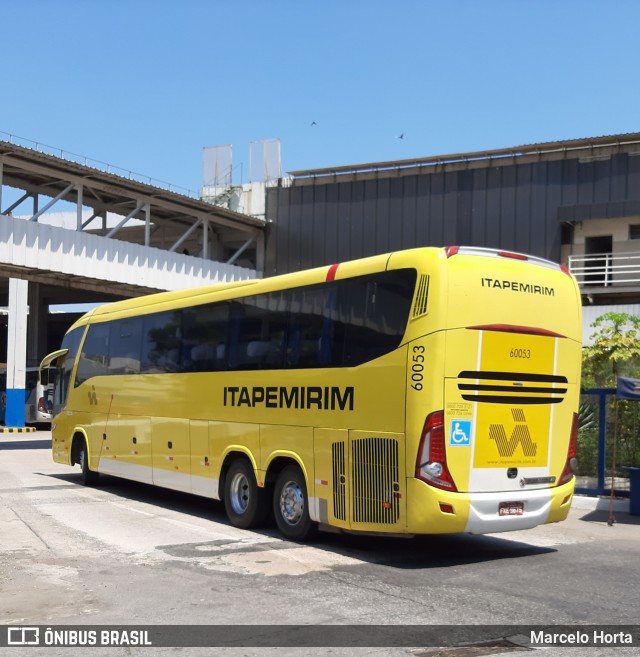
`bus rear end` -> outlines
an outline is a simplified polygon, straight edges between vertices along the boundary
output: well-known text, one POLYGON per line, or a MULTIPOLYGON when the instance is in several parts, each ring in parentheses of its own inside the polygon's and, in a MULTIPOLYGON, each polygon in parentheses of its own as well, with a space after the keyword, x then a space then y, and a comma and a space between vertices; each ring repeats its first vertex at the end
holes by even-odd
POLYGON ((422 397, 407 414, 424 418, 415 465, 415 478, 410 487, 416 499, 410 502, 409 523, 416 530, 436 531, 495 532, 523 529, 566 519, 574 490, 581 351, 581 305, 577 284, 567 271, 551 262, 519 254, 472 248, 446 249, 436 275, 433 308, 441 325, 425 339, 425 350, 438 354, 436 369, 441 369, 443 386, 422 397))

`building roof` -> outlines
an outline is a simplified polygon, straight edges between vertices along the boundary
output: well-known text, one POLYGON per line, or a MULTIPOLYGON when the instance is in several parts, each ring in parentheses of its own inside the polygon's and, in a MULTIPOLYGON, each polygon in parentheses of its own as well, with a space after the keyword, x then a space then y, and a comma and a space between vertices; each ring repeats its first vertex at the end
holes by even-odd
POLYGON ((292 171, 287 173, 294 177, 294 184, 300 179, 311 179, 315 181, 329 177, 333 179, 338 176, 356 176, 369 177, 373 174, 387 174, 391 171, 401 172, 439 168, 455 165, 469 166, 479 163, 482 167, 504 160, 511 164, 514 159, 530 157, 541 159, 557 159, 581 151, 604 155, 609 151, 629 147, 640 149, 640 132, 606 136, 548 142, 481 151, 441 155, 410 159, 339 166, 324 168, 292 171))

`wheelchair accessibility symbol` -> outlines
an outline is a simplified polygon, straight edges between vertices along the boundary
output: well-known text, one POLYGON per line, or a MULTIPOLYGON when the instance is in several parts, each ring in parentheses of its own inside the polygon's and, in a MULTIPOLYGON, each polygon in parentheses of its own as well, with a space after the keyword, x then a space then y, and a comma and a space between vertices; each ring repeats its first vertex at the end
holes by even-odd
POLYGON ((449 442, 449 446, 470 446, 471 442, 472 422, 471 420, 465 420, 455 419, 450 421, 449 442))

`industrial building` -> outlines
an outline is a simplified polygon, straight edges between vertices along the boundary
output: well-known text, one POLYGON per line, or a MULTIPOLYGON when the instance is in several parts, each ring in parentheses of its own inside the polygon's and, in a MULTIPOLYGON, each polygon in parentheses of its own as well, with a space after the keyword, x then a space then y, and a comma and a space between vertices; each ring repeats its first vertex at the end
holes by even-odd
POLYGON ((499 248, 528 253, 566 264, 578 279, 585 302, 585 325, 611 307, 640 315, 640 133, 635 133, 406 160, 291 172, 291 178, 267 190, 267 217, 269 224, 265 262, 266 276, 406 248, 427 245, 464 245, 499 248))

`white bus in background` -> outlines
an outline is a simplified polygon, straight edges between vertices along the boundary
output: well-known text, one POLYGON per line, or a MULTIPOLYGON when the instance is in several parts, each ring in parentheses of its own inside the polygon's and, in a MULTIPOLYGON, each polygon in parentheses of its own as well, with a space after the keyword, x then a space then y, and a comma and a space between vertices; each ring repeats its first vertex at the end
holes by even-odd
POLYGON ((44 368, 39 372, 37 367, 35 368, 27 368, 26 377, 26 386, 27 396, 25 404, 25 422, 28 424, 50 423, 52 418, 53 390, 53 384, 55 373, 55 368, 44 368))
MULTIPOLYGON (((44 368, 39 376, 39 367, 27 367, 25 374, 25 424, 49 424, 52 418, 53 384, 55 368, 44 368)), ((0 422, 5 423, 6 403, 7 376, 6 369, 0 369, 0 378, 1 401, 0 408, 0 422)))

